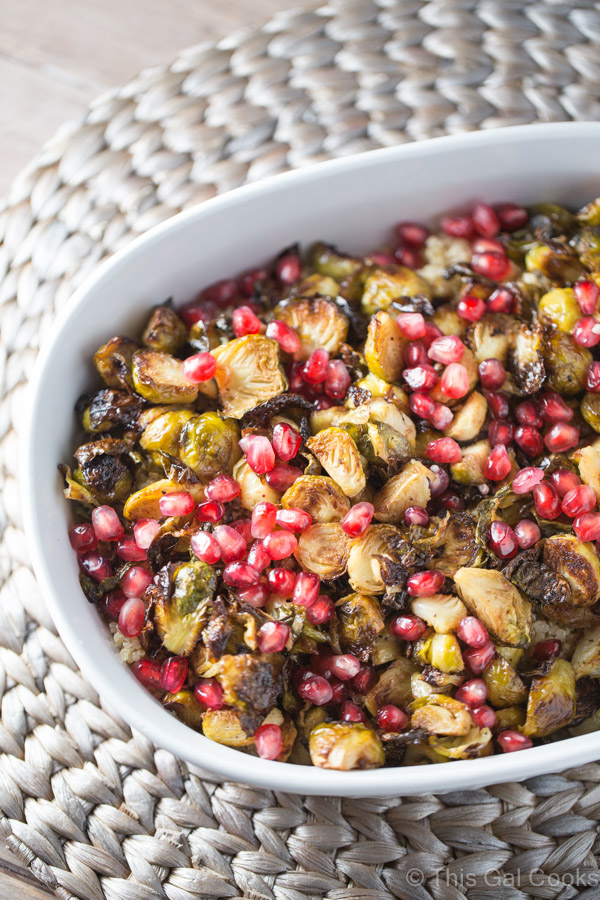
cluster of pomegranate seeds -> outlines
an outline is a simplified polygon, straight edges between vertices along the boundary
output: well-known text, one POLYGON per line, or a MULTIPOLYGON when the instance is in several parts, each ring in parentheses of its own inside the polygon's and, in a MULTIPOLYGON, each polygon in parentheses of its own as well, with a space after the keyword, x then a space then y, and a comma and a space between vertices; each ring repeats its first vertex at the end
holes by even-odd
POLYGON ((408 642, 413 642, 422 637, 426 629, 426 624, 420 617, 410 614, 402 614, 393 619, 390 625, 390 631, 395 637, 408 642))
POLYGON ((426 570, 409 576, 406 581, 406 590, 410 595, 418 597, 424 597, 431 596, 439 592, 444 584, 445 578, 443 573, 433 570, 426 570))
POLYGON ((497 737, 497 741, 503 752, 507 753, 531 748, 534 745, 531 739, 517 731, 507 729, 499 733, 497 737))
POLYGON ((484 681, 480 678, 476 678, 465 682, 458 688, 455 694, 455 698, 461 702, 472 708, 477 708, 482 706, 485 702, 487 698, 487 687, 484 681))
POLYGON ((205 679, 198 682, 194 687, 194 695, 196 700, 204 709, 211 710, 217 710, 222 708, 224 704, 223 694, 223 690, 219 682, 215 679, 205 679))
POLYGON ((185 378, 192 383, 202 383, 210 380, 215 375, 217 366, 216 359, 208 352, 200 352, 186 358, 182 363, 182 371, 185 378))
POLYGON ((341 522, 341 527, 344 532, 351 537, 358 537, 364 533, 371 523, 374 513, 374 505, 367 501, 363 501, 355 505, 350 509, 341 522))
POLYGON ((408 717, 405 712, 398 707, 392 704, 386 704, 379 708, 377 715, 377 725, 382 731, 392 733, 398 733, 404 730, 408 725, 408 717))

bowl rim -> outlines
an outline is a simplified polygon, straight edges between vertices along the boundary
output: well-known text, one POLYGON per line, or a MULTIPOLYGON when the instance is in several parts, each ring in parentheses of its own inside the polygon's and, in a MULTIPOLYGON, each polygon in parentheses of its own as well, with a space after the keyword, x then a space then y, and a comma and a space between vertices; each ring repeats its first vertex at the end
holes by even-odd
MULTIPOLYGON (((383 161, 420 156, 425 159, 463 146, 535 143, 556 138, 600 137, 600 122, 562 122, 514 126, 440 137, 356 154, 281 173, 219 195, 162 221, 99 264, 75 291, 55 319, 37 359, 29 386, 21 445, 20 484, 24 524, 35 573, 53 619, 66 646, 80 668, 106 702, 127 724, 143 733, 158 746, 191 763, 226 778, 265 788, 295 793, 353 797, 443 792, 524 779, 600 758, 596 734, 578 736, 511 754, 500 754, 477 759, 453 761, 426 766, 404 766, 344 772, 265 760, 213 742, 194 731, 156 704, 157 717, 149 717, 129 701, 109 677, 101 661, 86 653, 81 638, 69 617, 54 586, 35 498, 35 457, 36 423, 45 373, 50 367, 60 338, 68 329, 71 318, 86 299, 109 275, 113 276, 132 256, 144 253, 166 235, 236 204, 255 195, 264 195, 278 191, 281 186, 328 178, 332 173, 367 171, 383 161), (183 739, 194 735, 195 745, 183 739), (167 715, 171 726, 164 729, 167 715)), ((114 653, 115 665, 127 669, 114 653)))

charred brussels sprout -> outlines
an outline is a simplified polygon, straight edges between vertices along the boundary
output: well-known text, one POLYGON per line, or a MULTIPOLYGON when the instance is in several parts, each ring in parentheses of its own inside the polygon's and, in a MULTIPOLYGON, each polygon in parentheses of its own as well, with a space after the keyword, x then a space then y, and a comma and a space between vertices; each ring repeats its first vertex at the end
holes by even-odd
POLYGON ((571 592, 567 602, 576 606, 589 607, 595 604, 600 598, 600 562, 592 544, 580 542, 574 535, 564 534, 558 534, 547 538, 544 544, 544 552, 543 556, 544 564, 567 581, 571 592))
POLYGON ((198 394, 198 386, 186 380, 182 370, 181 361, 167 353, 149 349, 137 350, 133 357, 133 382, 136 392, 146 400, 154 403, 175 404, 193 403, 196 399, 198 394))
POLYGON ((556 288, 544 295, 539 302, 539 311, 544 322, 549 322, 562 332, 571 333, 575 325, 581 316, 581 310, 572 288, 556 288))
POLYGON ((473 391, 462 406, 455 410, 453 420, 449 427, 445 429, 444 434, 457 441, 462 442, 474 439, 482 429, 487 415, 487 402, 484 396, 477 391, 473 391))
POLYGON ((540 390, 544 384, 546 373, 543 359, 541 355, 543 343, 540 331, 530 329, 522 325, 515 334, 509 355, 509 369, 512 375, 515 391, 521 395, 528 395, 540 390))
POLYGON ((336 722, 317 725, 310 733, 309 742, 309 751, 313 765, 328 769, 343 770, 378 768, 384 764, 385 758, 382 744, 376 734, 365 726, 359 723, 336 722))
POLYGON ((347 566, 348 577, 351 587, 358 592, 370 594, 384 593, 385 587, 381 574, 380 562, 376 557, 381 556, 394 559, 395 555, 395 542, 400 535, 395 527, 387 525, 370 525, 362 536, 351 543, 347 566))
POLYGON ((529 692, 527 703, 527 715, 525 723, 521 729, 524 734, 533 737, 544 737, 567 725, 574 718, 576 693, 574 672, 570 663, 563 659, 556 659, 549 664, 547 673, 533 679, 529 692))
POLYGON ((321 274, 332 278, 337 282, 342 282, 358 272, 364 265, 360 259, 340 253, 335 247, 326 244, 322 242, 318 242, 313 247, 311 253, 311 258, 312 264, 317 272, 321 274))
POLYGON ((205 736, 211 740, 228 746, 240 748, 249 746, 253 744, 253 738, 245 732, 242 723, 242 717, 239 711, 232 709, 221 709, 217 710, 207 710, 202 717, 202 729, 205 736))
POLYGON ((94 433, 107 431, 117 428, 131 429, 135 428, 143 408, 140 399, 123 391, 105 389, 82 398, 78 403, 82 424, 85 431, 94 433))
POLYGON ((282 304, 275 310, 275 315, 296 331, 302 341, 302 349, 297 355, 299 359, 307 359, 317 349, 324 349, 332 356, 337 355, 341 345, 346 339, 349 325, 348 319, 335 303, 323 297, 293 299, 282 304))
POLYGON ((321 523, 337 522, 344 518, 350 507, 350 503, 347 497, 333 479, 325 476, 307 475, 297 478, 292 486, 282 495, 281 502, 283 508, 298 508, 307 512, 314 522, 321 523))
POLYGON ((581 275, 582 267, 578 258, 568 246, 555 243, 551 246, 546 244, 537 244, 528 251, 525 258, 525 264, 528 272, 540 272, 553 282, 573 284, 581 275))
POLYGON ((94 363, 97 370, 108 387, 118 390, 126 390, 133 387, 132 374, 132 364, 133 356, 139 346, 136 342, 126 337, 115 337, 99 348, 94 355, 94 363))
POLYGON ((468 615, 467 609, 460 599, 454 595, 448 594, 436 594, 426 597, 414 598, 411 603, 412 612, 421 618, 437 632, 443 634, 455 632, 461 620, 468 615))
POLYGON ((488 440, 481 440, 462 449, 462 458, 457 462, 452 464, 450 469, 453 480, 459 484, 472 485, 484 485, 487 481, 484 471, 487 460, 491 452, 491 445, 488 440))
POLYGON ((500 655, 497 655, 481 675, 487 687, 487 699, 494 707, 503 708, 521 704, 527 700, 527 688, 508 661, 500 655))
POLYGON ((401 298, 422 295, 431 300, 431 288, 428 282, 411 269, 403 266, 387 266, 389 267, 376 269, 367 277, 361 302, 363 311, 367 314, 372 314, 380 310, 387 310, 391 305, 393 301, 401 298))
MULTIPOLYGON (((124 516, 131 520, 150 518, 155 519, 161 518, 159 503, 161 497, 168 493, 178 492, 182 490, 182 486, 176 482, 166 479, 162 479, 146 486, 130 495, 124 505, 124 516)), ((186 488, 198 503, 203 499, 203 488, 199 485, 187 485, 186 488)))
POLYGON ((416 728, 421 728, 431 734, 440 735, 458 736, 468 734, 473 725, 468 707, 463 703, 447 695, 441 694, 434 694, 421 701, 415 701, 416 708, 411 716, 411 727, 416 728))
POLYGON ((336 605, 340 629, 340 642, 343 650, 354 654, 363 661, 368 661, 376 638, 384 630, 384 623, 379 604, 376 599, 370 596, 356 593, 343 598, 336 605))
POLYGON ((240 434, 237 424, 230 419, 224 419, 216 412, 207 412, 187 419, 183 424, 179 439, 179 455, 181 460, 192 469, 201 481, 207 482, 221 472, 231 473, 234 465, 240 458, 241 454, 238 443, 240 434))
POLYGON ((234 465, 232 474, 234 479, 237 481, 240 487, 240 503, 243 508, 250 511, 254 509, 257 504, 263 502, 267 502, 277 504, 280 496, 278 492, 272 488, 264 481, 264 477, 257 475, 250 467, 245 459, 241 459, 234 465))
POLYGON ((281 672, 281 663, 277 657, 260 654, 243 653, 236 655, 225 654, 218 662, 218 678, 223 689, 223 696, 226 704, 241 710, 253 710, 264 713, 272 708, 280 697, 282 689, 281 672))
POLYGON ((187 329, 184 323, 171 306, 166 304, 155 307, 142 336, 143 344, 150 349, 167 353, 174 354, 181 350, 187 339, 187 329))
POLYGON ((600 227, 594 226, 586 226, 582 230, 575 238, 574 243, 576 251, 583 265, 592 272, 597 272, 600 268, 600 227))
POLYGON ((596 496, 597 503, 600 502, 600 448, 594 443, 576 451, 575 456, 582 482, 592 487, 596 496))
POLYGON ((411 660, 401 657, 392 662, 380 675, 377 682, 366 696, 365 705, 371 715, 376 716, 378 709, 382 706, 391 704, 401 707, 406 707, 412 700, 411 681, 412 677, 418 670, 417 665, 411 660))
POLYGON ((238 420, 251 409, 287 389, 287 383, 279 365, 278 346, 276 342, 260 335, 254 334, 235 339, 211 351, 217 362, 216 379, 224 415, 238 420))
POLYGON ((529 640, 532 614, 530 604, 508 580, 498 571, 479 568, 465 567, 456 572, 454 579, 460 597, 472 613, 479 618, 500 641, 510 645, 517 645, 525 643, 529 640))
POLYGON ((159 635, 166 649, 177 655, 188 655, 195 646, 201 630, 207 622, 212 598, 216 588, 216 578, 213 568, 197 560, 175 566, 172 572, 169 568, 161 570, 153 589, 153 597, 155 602, 154 621, 159 635))

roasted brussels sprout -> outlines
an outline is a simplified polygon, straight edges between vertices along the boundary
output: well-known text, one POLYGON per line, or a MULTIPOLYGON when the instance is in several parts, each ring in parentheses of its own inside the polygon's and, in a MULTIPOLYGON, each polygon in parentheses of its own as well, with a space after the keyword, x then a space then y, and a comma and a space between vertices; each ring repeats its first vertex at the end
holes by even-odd
POLYGON ((264 477, 257 475, 250 467, 244 457, 234 465, 232 474, 234 478, 240 486, 240 502, 243 508, 252 511, 258 503, 265 502, 277 504, 281 495, 264 481, 264 477))
POLYGON ((363 311, 369 315, 375 313, 379 310, 387 310, 393 301, 405 297, 414 297, 418 295, 422 295, 429 299, 431 298, 431 288, 429 284, 412 270, 403 266, 387 266, 389 267, 376 269, 367 277, 361 302, 363 311))
POLYGON ((94 355, 94 365, 107 386, 116 390, 126 390, 133 387, 132 372, 132 364, 133 356, 139 346, 136 342, 126 337, 115 337, 99 348, 94 355))
POLYGON ((220 473, 231 473, 234 465, 240 458, 241 454, 238 443, 240 434, 236 421, 225 419, 214 412, 207 412, 200 415, 190 417, 183 425, 179 440, 179 455, 182 461, 193 470, 201 481, 207 482, 220 473))
POLYGON ((223 696, 225 704, 241 710, 251 710, 265 713, 275 706, 282 692, 281 669, 281 660, 271 655, 243 653, 234 655, 226 654, 220 658, 217 668, 219 681, 223 689, 223 696))
POLYGON ((468 615, 468 610, 457 596, 449 594, 436 594, 426 597, 414 598, 411 603, 412 612, 421 618, 437 632, 441 634, 447 634, 455 632, 461 620, 468 615))
POLYGON ((458 736, 468 734, 473 725, 468 707, 463 703, 447 695, 441 694, 434 694, 420 701, 415 701, 415 709, 411 717, 411 727, 416 728, 421 728, 431 734, 440 735, 458 736))
POLYGON ((542 350, 548 386, 551 390, 569 396, 576 394, 585 389, 586 375, 593 358, 589 350, 577 344, 569 334, 556 330, 546 336, 542 346, 542 350))
POLYGON ((444 430, 444 434, 460 442, 471 440, 477 436, 483 427, 487 413, 487 402, 484 396, 477 391, 473 391, 462 406, 455 410, 453 422, 444 430))
POLYGON ((316 457, 328 474, 348 497, 353 498, 364 490, 366 483, 365 474, 357 446, 348 432, 339 427, 331 427, 325 429, 307 440, 307 446, 316 457))
POLYGON ((311 251, 311 262, 317 272, 328 277, 332 278, 337 282, 342 282, 358 272, 364 265, 360 259, 340 253, 335 247, 326 244, 322 242, 318 242, 313 247, 311 251))
POLYGON ((406 509, 412 506, 426 507, 430 497, 430 484, 432 477, 430 470, 417 460, 410 460, 401 472, 393 477, 382 487, 373 500, 375 518, 380 522, 393 524, 403 522, 406 509))
POLYGON ((325 579, 331 579, 339 577, 345 572, 350 549, 350 539, 336 521, 327 523, 315 523, 299 536, 298 544, 294 555, 301 567, 307 571, 314 573, 325 579))
POLYGON ((287 389, 287 383, 279 365, 278 346, 276 342, 257 334, 251 334, 230 341, 211 351, 217 362, 215 378, 217 383, 224 416, 239 419, 252 408, 287 389))
POLYGON ((594 431, 600 432, 600 395, 595 393, 587 392, 583 398, 580 405, 581 415, 594 431))
POLYGON ((171 306, 167 304, 162 304, 154 309, 142 337, 143 344, 150 349, 175 355, 185 344, 187 337, 187 329, 184 323, 171 306))
POLYGON ((588 632, 583 634, 576 646, 571 660, 576 679, 588 676, 596 678, 600 678, 600 626, 597 626, 588 632))
POLYGON ((466 447, 462 448, 462 458, 457 462, 452 464, 450 469, 453 480, 459 484, 472 485, 485 485, 487 481, 484 471, 485 465, 492 449, 489 441, 484 439, 466 447))
POLYGON ((487 687, 487 699, 493 706, 500 709, 525 703, 527 696, 527 688, 508 661, 498 653, 481 675, 487 687))
POLYGON ((211 601, 216 588, 216 576, 212 568, 198 560, 171 567, 166 567, 161 571, 152 589, 154 604, 154 620, 158 634, 167 650, 178 655, 187 655, 191 652, 208 617, 211 601))
POLYGON ((80 412, 82 425, 85 431, 94 433, 108 431, 116 428, 135 429, 142 411, 142 403, 140 399, 126 392, 108 389, 104 389, 93 394, 82 397, 77 405, 80 412))
POLYGON ((280 305, 275 311, 275 315, 296 331, 300 337, 302 344, 302 349, 296 355, 298 359, 306 359, 317 349, 325 349, 332 357, 337 354, 348 333, 349 324, 348 319, 335 303, 322 296, 312 298, 295 298, 280 305))
POLYGON ((178 455, 180 434, 184 426, 195 414, 190 410, 169 410, 156 417, 145 427, 140 439, 140 447, 148 452, 159 451, 173 455, 178 455))
POLYGON ((215 710, 207 710, 202 717, 202 729, 205 736, 211 740, 228 746, 240 748, 249 746, 253 744, 253 738, 245 732, 242 726, 242 717, 239 711, 232 709, 219 709, 215 710))
POLYGON ((543 387, 546 375, 544 363, 541 353, 543 344, 542 336, 539 329, 533 330, 521 324, 513 339, 509 356, 509 370, 512 375, 512 379, 515 392, 521 395, 527 395, 535 393, 543 387))
POLYGON ((431 665, 436 669, 446 674, 453 674, 463 672, 464 664, 459 643, 454 635, 436 632, 420 639, 413 644, 413 658, 426 665, 431 665))
POLYGON ((412 701, 411 678, 418 670, 417 665, 411 660, 401 657, 396 659, 381 673, 377 682, 365 697, 365 706, 374 717, 381 706, 391 704, 401 707, 405 707, 412 701))
POLYGON ((554 242, 552 246, 545 244, 537 244, 528 251, 525 258, 525 264, 528 272, 540 272, 550 280, 556 283, 564 282, 570 284, 575 282, 582 275, 582 267, 578 258, 568 246, 554 242))
POLYGON ((333 479, 326 476, 306 475, 296 479, 294 483, 284 494, 281 499, 282 508, 298 508, 307 512, 315 523, 322 523, 337 522, 344 518, 350 507, 350 503, 347 497, 333 479))
POLYGON ((467 329, 465 336, 465 341, 472 351, 478 365, 486 359, 497 359, 504 364, 506 363, 511 342, 511 336, 517 326, 514 320, 511 316, 500 314, 491 315, 487 314, 467 329))
POLYGON ((405 366, 403 353, 407 343, 402 334, 395 318, 385 311, 379 311, 370 318, 364 352, 365 360, 371 373, 387 382, 399 381, 402 371, 405 366))
POLYGON ((146 400, 154 403, 167 404, 179 404, 192 403, 196 400, 198 393, 198 387, 186 379, 182 370, 181 361, 167 353, 149 349, 135 351, 133 356, 132 369, 133 384, 136 392, 146 400))
MULTIPOLYGON (((130 520, 147 519, 159 519, 161 515, 159 504, 160 498, 166 494, 182 491, 182 487, 179 483, 166 479, 162 479, 146 486, 130 495, 125 503, 123 511, 125 517, 130 520)), ((203 500, 204 494, 202 485, 190 484, 185 487, 192 495, 197 502, 203 500)))
POLYGON ((574 239, 575 249, 583 265, 592 272, 597 272, 600 268, 600 228, 596 226, 585 226, 574 239))
POLYGON ((563 659, 555 659, 549 665, 547 673, 533 679, 529 692, 527 703, 527 715, 525 723, 521 729, 524 734, 533 737, 544 737, 567 725, 575 716, 575 676, 571 664, 563 659))
POLYGON ((600 503, 600 448, 594 444, 583 447, 576 451, 574 457, 577 463, 581 480, 585 484, 589 485, 593 489, 596 496, 597 503, 600 503))
POLYGON ((310 733, 309 742, 309 751, 313 765, 328 769, 343 770, 378 768, 384 764, 385 758, 381 742, 375 733, 361 723, 335 722, 317 725, 310 733))
POLYGON ((356 593, 345 597, 337 602, 336 607, 340 630, 340 641, 343 651, 352 653, 364 662, 368 661, 376 638, 384 629, 385 625, 379 603, 372 596, 356 593))
POLYGON ((464 567, 455 572, 454 580, 460 597, 472 613, 479 618, 500 641, 510 645, 517 645, 525 643, 530 639, 531 614, 531 605, 505 577, 502 573, 496 570, 488 570, 480 568, 464 567))
POLYGON ((351 586, 356 592, 371 594, 383 593, 385 587, 381 574, 378 556, 394 559, 395 553, 395 542, 400 534, 395 527, 387 525, 370 525, 362 536, 351 542, 347 565, 348 578, 351 586))
POLYGON ((574 535, 566 534, 557 534, 545 539, 543 557, 544 564, 568 582, 571 590, 569 601, 572 605, 587 607, 594 605, 600 598, 600 562, 592 544, 580 542, 574 535))
POLYGON ((474 564, 480 553, 480 548, 477 541, 475 522, 467 512, 458 512, 453 514, 448 514, 440 524, 429 545, 429 550, 437 554, 430 562, 430 567, 452 578, 460 568, 474 564))

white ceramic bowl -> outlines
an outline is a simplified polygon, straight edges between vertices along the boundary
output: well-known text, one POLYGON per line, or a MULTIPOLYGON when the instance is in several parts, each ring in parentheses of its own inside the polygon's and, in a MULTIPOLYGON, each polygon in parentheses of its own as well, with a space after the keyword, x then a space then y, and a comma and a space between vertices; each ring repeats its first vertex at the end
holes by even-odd
POLYGON ((600 123, 570 123, 518 127, 454 136, 362 154, 287 173, 228 193, 168 220, 111 258, 75 293, 46 342, 33 381, 23 467, 24 509, 35 569, 53 617, 72 655, 98 692, 130 724, 179 757, 229 778, 273 789, 313 794, 362 796, 405 795, 469 788, 528 777, 597 759, 600 755, 598 734, 582 736, 512 754, 420 767, 340 772, 263 760, 211 742, 184 725, 161 707, 118 659, 107 631, 94 607, 86 601, 79 586, 77 563, 67 537, 70 509, 63 497, 56 463, 70 461, 75 439, 74 402, 97 381, 90 362, 96 346, 114 334, 138 334, 151 306, 171 295, 177 304, 190 299, 202 286, 268 260, 283 247, 298 240, 306 244, 320 237, 350 251, 368 251, 389 234, 389 227, 399 220, 433 220, 439 213, 466 208, 476 200, 521 202, 554 201, 576 207, 600 194, 598 159, 600 123))

